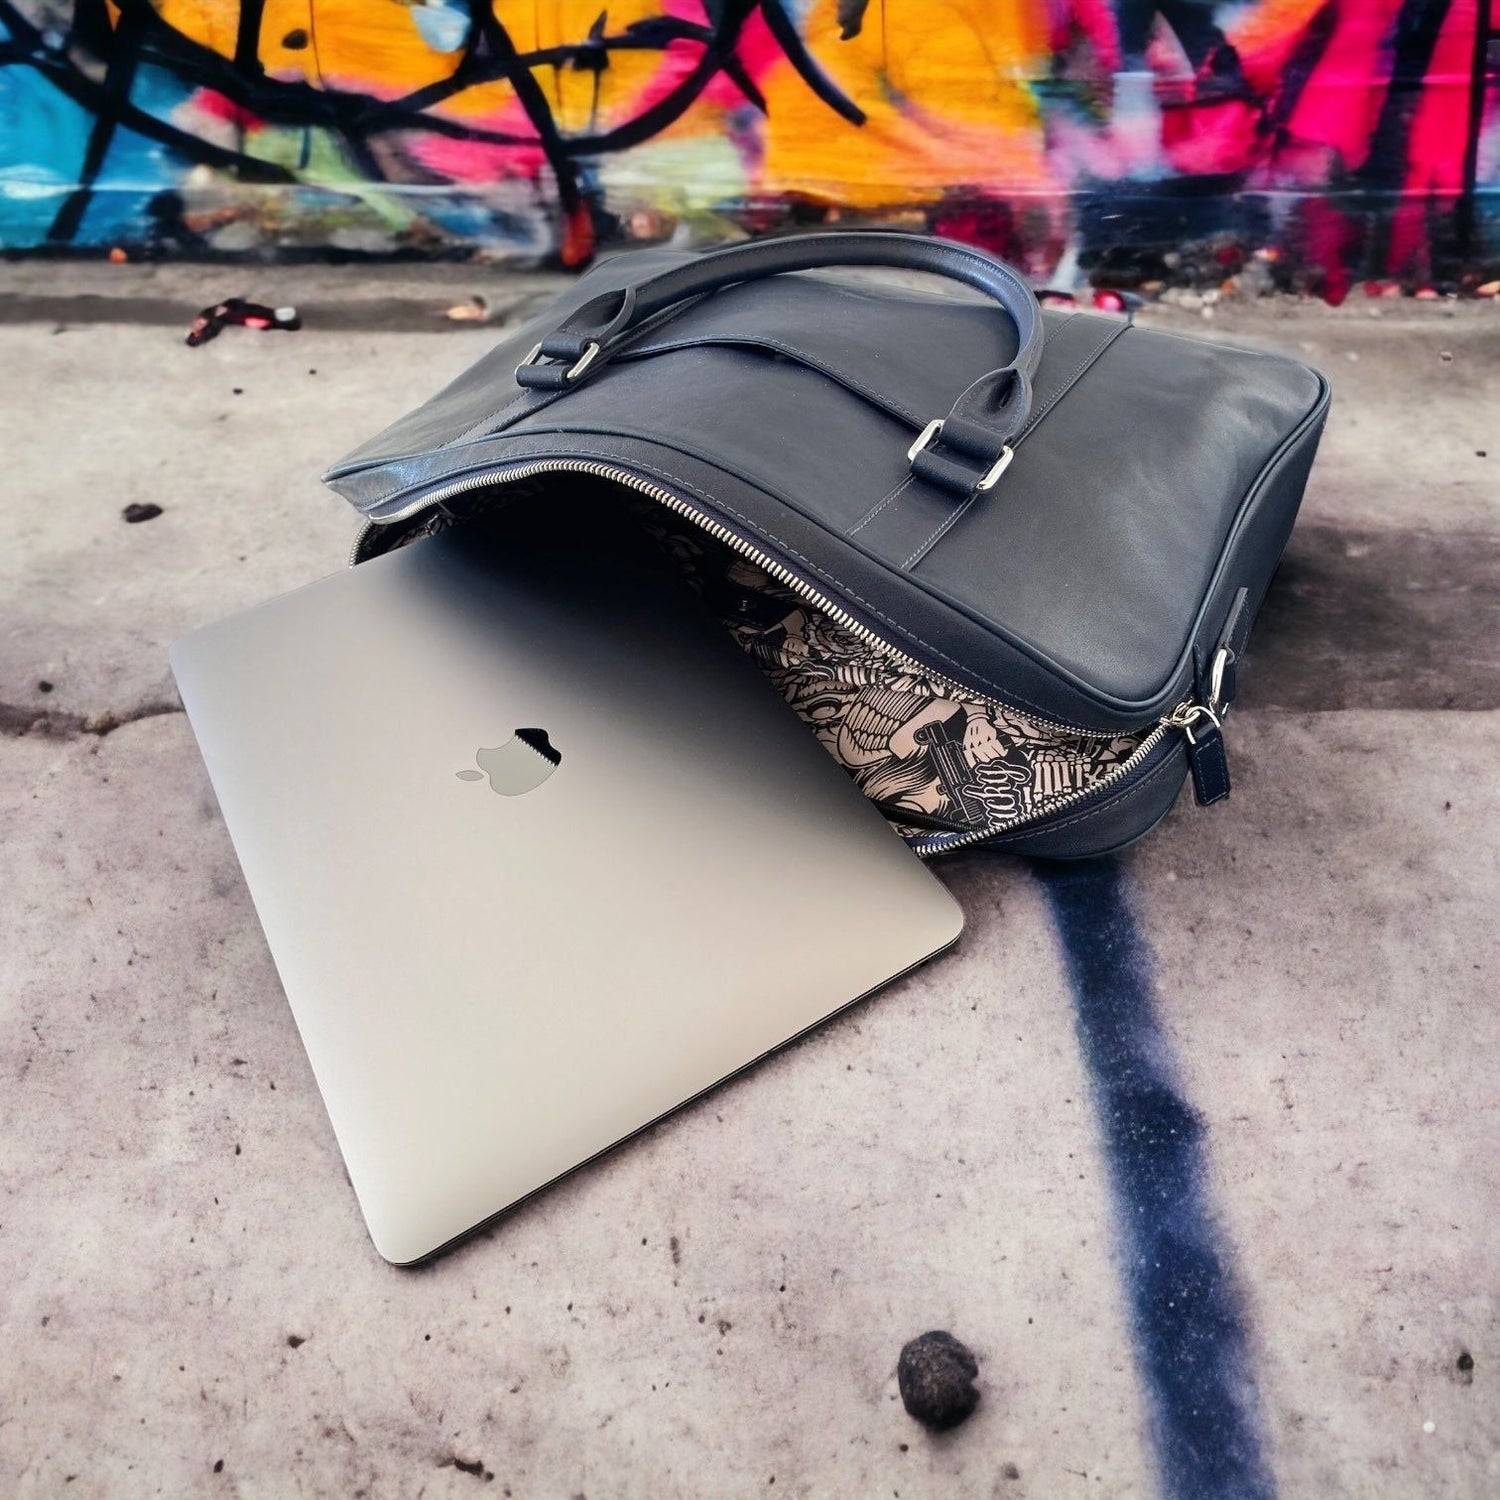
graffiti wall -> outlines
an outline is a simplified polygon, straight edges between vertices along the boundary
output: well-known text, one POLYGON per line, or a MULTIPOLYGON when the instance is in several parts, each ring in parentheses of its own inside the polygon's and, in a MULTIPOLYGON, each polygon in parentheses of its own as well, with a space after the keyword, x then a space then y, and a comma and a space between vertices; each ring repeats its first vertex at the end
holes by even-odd
POLYGON ((1481 0, 572 0, 0 0, 0 249, 111 249, 146 255, 309 253, 490 253, 582 263, 600 243, 680 237, 696 241, 828 221, 916 224, 1000 250, 1047 283, 1208 278, 1241 272, 1338 298, 1356 278, 1457 286, 1491 271, 1500 239, 1500 18, 1481 0))

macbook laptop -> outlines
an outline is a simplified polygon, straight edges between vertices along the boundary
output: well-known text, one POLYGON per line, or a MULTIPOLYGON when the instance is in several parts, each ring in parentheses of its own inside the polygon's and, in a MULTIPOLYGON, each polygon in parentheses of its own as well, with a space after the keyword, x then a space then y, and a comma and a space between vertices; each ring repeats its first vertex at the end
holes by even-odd
POLYGON ((644 538, 598 511, 537 529, 480 522, 422 540, 185 637, 171 651, 179 687, 376 1247, 392 1263, 420 1261, 954 942, 963 922, 957 904, 881 818, 644 538))

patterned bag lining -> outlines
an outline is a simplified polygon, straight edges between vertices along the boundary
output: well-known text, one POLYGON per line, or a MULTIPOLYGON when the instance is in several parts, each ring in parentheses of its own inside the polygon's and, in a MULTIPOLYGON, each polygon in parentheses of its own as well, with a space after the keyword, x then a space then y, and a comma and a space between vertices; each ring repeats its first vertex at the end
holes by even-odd
POLYGON ((987 702, 945 695, 903 662, 824 615, 729 548, 647 502, 637 511, 640 522, 682 565, 709 607, 851 777, 916 846, 940 847, 946 833, 998 832, 1013 824, 1045 815, 1057 805, 1093 788, 1134 752, 1144 736, 1064 737, 987 702))
MULTIPOLYGON (((1020 822, 1038 819, 1099 784, 1135 752, 1144 735, 1067 737, 1007 709, 942 692, 905 662, 827 617, 728 547, 644 498, 627 495, 639 523, 678 562, 713 614, 782 693, 788 704, 916 849, 936 852, 957 835, 994 834, 1020 822)), ((385 545, 399 546, 457 523, 453 517, 436 511, 385 545)))

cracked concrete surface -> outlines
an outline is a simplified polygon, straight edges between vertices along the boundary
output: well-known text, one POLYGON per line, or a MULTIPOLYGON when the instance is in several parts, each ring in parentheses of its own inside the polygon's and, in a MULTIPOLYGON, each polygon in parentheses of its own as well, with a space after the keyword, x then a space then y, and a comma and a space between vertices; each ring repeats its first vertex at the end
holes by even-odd
MULTIPOLYGON (((341 566, 353 519, 316 481, 323 464, 469 363, 492 330, 410 331, 455 294, 447 271, 430 294, 402 282, 394 327, 309 326, 291 337, 231 332, 196 352, 166 323, 15 321, 0 329, 8 432, 0 651, 0 932, 0 1321, 0 1491, 22 1495, 834 1496, 1141 1497, 1164 1493, 1158 1383, 1149 1362, 1092 1066, 1081 1052, 1063 950, 1038 873, 1018 861, 972 858, 944 867, 970 922, 960 949, 419 1272, 394 1272, 370 1248, 166 666, 166 645, 186 629, 341 566), (980 1410, 956 1433, 930 1438, 900 1408, 894 1359, 906 1338, 951 1327, 981 1358, 980 1410), (122 506, 149 499, 163 515, 126 526, 122 506)), ((1208 1197, 1240 1289, 1265 1462, 1282 1497, 1486 1497, 1500 1491, 1496 924, 1500 744, 1495 639, 1500 515, 1500 308, 1284 309, 1228 314, 1229 336, 1300 352, 1335 380, 1334 420, 1230 726, 1236 795, 1207 812, 1187 802, 1121 865, 1155 969, 1156 1023, 1202 1133, 1208 1197)), ((227 274, 183 269, 163 283, 190 316, 227 274)), ((0 286, 35 296, 34 266, 0 286)))
POLYGON ((51 738, 65 738, 72 735, 93 735, 102 737, 129 723, 183 711, 180 701, 161 700, 142 704, 121 714, 108 710, 101 714, 88 716, 44 709, 34 709, 0 702, 0 734, 15 735, 36 735, 51 738))

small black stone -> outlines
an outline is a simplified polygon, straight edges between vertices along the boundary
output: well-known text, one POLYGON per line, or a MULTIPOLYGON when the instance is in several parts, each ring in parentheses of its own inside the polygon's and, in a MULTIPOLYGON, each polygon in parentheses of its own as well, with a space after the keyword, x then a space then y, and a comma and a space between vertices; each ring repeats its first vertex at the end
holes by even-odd
POLYGON ((956 1426, 973 1414, 981 1395, 974 1383, 978 1373, 977 1360, 967 1347, 948 1332, 929 1331, 910 1341, 901 1350, 897 1367, 898 1385, 904 1406, 911 1416, 931 1429, 945 1430, 956 1426))
POLYGON ((163 507, 153 503, 133 503, 123 508, 122 517, 128 523, 138 523, 148 521, 163 514, 163 507))
POLYGON ((54 689, 54 685, 51 681, 45 680, 40 680, 37 684, 37 690, 44 694, 50 694, 54 689))

